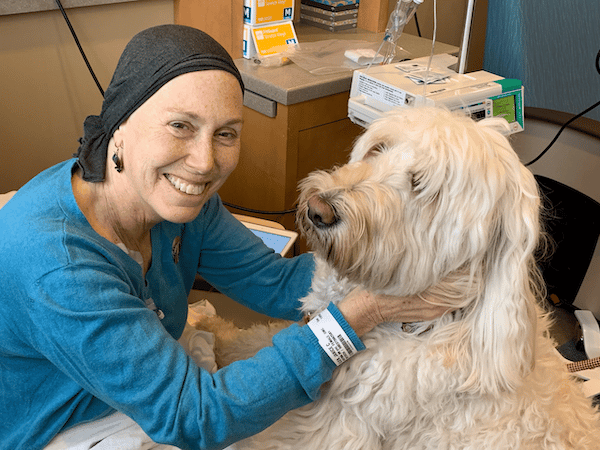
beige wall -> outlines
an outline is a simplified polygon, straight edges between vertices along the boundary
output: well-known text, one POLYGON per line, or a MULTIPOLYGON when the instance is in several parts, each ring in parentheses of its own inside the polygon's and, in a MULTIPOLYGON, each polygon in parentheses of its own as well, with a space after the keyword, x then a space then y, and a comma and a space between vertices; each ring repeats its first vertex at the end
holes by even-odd
MULTIPOLYGON (((0 16, 0 192, 17 189, 41 170, 70 157, 77 149, 83 121, 87 115, 100 113, 102 98, 82 59, 65 22, 59 10, 34 13, 0 16)), ((103 88, 107 86, 120 54, 126 44, 135 33, 150 26, 165 23, 173 23, 173 0, 147 0, 120 4, 67 9, 68 15, 91 64, 103 88)))
MULTIPOLYGON (((460 47, 465 21, 467 0, 437 0, 437 21, 436 40, 460 47)), ((477 0, 472 24, 471 41, 469 47, 469 57, 467 63, 467 72, 479 70, 483 67, 483 59, 487 12, 487 0, 477 0)), ((433 39, 434 19, 434 0, 426 0, 418 7, 417 16, 422 37, 433 39)), ((417 36, 417 28, 413 19, 405 28, 404 32, 417 36)), ((397 0, 389 0, 389 9, 390 13, 397 4, 397 0)))

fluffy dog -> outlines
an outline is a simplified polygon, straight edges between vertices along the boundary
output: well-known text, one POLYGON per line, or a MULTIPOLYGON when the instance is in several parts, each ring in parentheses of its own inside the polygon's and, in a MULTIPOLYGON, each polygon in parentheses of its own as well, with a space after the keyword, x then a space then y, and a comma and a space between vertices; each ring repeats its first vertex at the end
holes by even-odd
MULTIPOLYGON (((302 300, 304 313, 322 311, 330 301, 337 302, 359 285, 373 292, 402 296, 419 295, 453 307, 455 311, 428 323, 380 325, 362 338, 367 348, 337 368, 318 401, 288 414, 264 432, 237 445, 242 449, 397 450, 441 449, 501 450, 600 449, 600 419, 555 352, 555 344, 548 336, 548 320, 540 305, 543 284, 533 256, 543 236, 540 230, 540 198, 534 177, 520 162, 506 138, 491 126, 439 108, 399 110, 373 123, 356 142, 348 164, 330 171, 317 171, 302 182, 298 216, 300 230, 316 253, 317 265, 311 293, 302 300)), ((261 327, 240 331, 229 324, 216 323, 209 327, 217 336, 220 364, 246 357, 269 342, 273 329, 261 327)))

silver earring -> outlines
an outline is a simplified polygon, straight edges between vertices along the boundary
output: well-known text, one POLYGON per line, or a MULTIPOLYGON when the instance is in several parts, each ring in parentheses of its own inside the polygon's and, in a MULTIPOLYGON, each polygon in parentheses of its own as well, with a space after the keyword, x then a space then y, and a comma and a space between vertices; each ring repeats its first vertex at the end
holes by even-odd
POLYGON ((123 164, 121 159, 118 154, 119 150, 122 148, 118 147, 117 147, 112 157, 112 161, 114 162, 115 166, 115 170, 119 173, 121 173, 123 169, 123 164))

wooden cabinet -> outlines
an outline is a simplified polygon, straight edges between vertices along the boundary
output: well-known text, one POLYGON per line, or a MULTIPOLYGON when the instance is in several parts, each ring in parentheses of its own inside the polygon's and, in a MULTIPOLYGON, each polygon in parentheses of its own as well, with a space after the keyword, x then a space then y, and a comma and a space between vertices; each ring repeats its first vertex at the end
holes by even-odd
POLYGON ((174 20, 176 24, 191 26, 202 30, 209 34, 221 44, 231 55, 234 59, 242 57, 243 4, 243 0, 174 0, 174 20))

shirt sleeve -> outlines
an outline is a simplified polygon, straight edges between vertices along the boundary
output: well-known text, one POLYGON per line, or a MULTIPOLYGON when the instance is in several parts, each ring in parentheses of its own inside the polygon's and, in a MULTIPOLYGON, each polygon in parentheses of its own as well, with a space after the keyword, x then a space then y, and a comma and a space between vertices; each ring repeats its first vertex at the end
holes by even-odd
POLYGON ((202 229, 194 231, 202 238, 198 273, 221 292, 236 301, 258 312, 274 317, 298 321, 301 317, 299 298, 304 297, 309 291, 315 266, 312 254, 304 254, 291 258, 284 258, 265 245, 262 240, 251 232, 224 208, 217 195, 210 200, 200 218, 202 229))

